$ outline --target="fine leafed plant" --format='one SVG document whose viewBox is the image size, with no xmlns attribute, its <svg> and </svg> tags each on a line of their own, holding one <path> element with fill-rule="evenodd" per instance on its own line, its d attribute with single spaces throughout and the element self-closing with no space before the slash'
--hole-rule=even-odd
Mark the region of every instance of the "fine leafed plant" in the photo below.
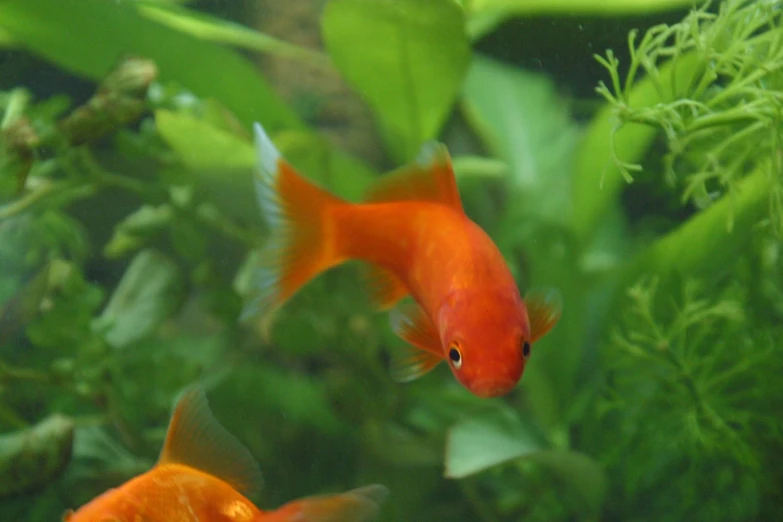
<svg viewBox="0 0 783 522">
<path fill-rule="evenodd" d="M 780 351 L 776 348 L 781 331 L 753 317 L 746 286 L 735 282 L 717 294 L 693 278 L 663 286 L 657 278 L 644 278 L 627 291 L 628 310 L 606 346 L 607 384 L 597 406 L 603 430 L 613 429 L 612 444 L 601 451 L 609 468 L 624 477 L 615 482 L 618 498 L 628 498 L 632 511 L 649 502 L 652 519 L 723 520 L 743 519 L 757 512 L 759 496 L 770 479 L 765 444 L 779 436 L 782 426 L 776 411 L 783 396 L 783 387 L 774 383 L 780 363 Z M 619 518 L 629 520 L 630 511 Z M 633 453 L 633 463 L 626 460 Z"/>
<path fill-rule="evenodd" d="M 780 155 L 783 108 L 783 37 L 780 2 L 773 0 L 730 0 L 722 2 L 707 2 L 703 7 L 694 10 L 679 23 L 652 27 L 639 41 L 636 30 L 629 34 L 630 61 L 624 80 L 621 76 L 619 61 L 611 50 L 596 59 L 610 72 L 610 87 L 602 82 L 596 90 L 613 105 L 616 122 L 614 133 L 626 124 L 633 123 L 656 127 L 663 132 L 668 150 L 662 159 L 666 182 L 672 186 L 681 185 L 683 202 L 690 201 L 702 209 L 720 196 L 735 189 L 737 182 L 760 168 L 771 178 L 770 215 L 774 227 L 779 233 L 783 224 L 783 160 Z M 630 93 L 636 81 L 646 75 L 658 94 L 656 103 L 637 105 Z M 632 173 L 642 170 L 642 165 L 623 161 L 613 149 L 613 159 L 627 181 L 632 181 Z"/>
</svg>

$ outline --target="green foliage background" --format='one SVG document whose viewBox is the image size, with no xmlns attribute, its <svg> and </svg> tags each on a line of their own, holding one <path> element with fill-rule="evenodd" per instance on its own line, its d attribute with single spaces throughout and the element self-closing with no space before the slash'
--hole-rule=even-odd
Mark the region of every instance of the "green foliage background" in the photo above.
<svg viewBox="0 0 783 522">
<path fill-rule="evenodd" d="M 512 67 L 476 50 L 507 23 L 535 16 L 622 17 L 690 6 L 688 1 L 330 0 L 320 20 L 326 53 L 303 49 L 176 1 L 6 0 L 0 3 L 0 41 L 7 51 L 30 53 L 70 74 L 99 82 L 128 54 L 151 60 L 157 72 L 144 84 L 145 67 L 127 69 L 94 98 L 96 114 L 120 114 L 102 138 L 76 143 L 64 120 L 94 122 L 64 95 L 35 100 L 22 83 L 0 93 L 0 434 L 0 520 L 48 521 L 152 466 L 160 448 L 173 399 L 185 385 L 204 381 L 215 414 L 257 457 L 268 483 L 258 504 L 267 509 L 293 498 L 380 482 L 392 489 L 381 520 L 772 520 L 780 514 L 783 479 L 783 270 L 781 265 L 783 4 L 773 0 L 728 0 L 681 13 L 682 21 L 618 36 L 611 51 L 578 56 L 608 71 L 590 101 L 565 96 L 547 72 Z M 266 234 L 253 194 L 250 123 L 259 120 L 294 166 L 340 195 L 356 201 L 380 171 L 321 139 L 274 91 L 245 53 L 266 53 L 301 63 L 335 68 L 370 106 L 393 164 L 408 162 L 425 139 L 442 139 L 450 146 L 467 212 L 497 240 L 523 291 L 532 286 L 559 288 L 564 300 L 564 318 L 536 347 L 519 389 L 503 399 L 480 400 L 459 387 L 445 367 L 410 385 L 395 385 L 387 374 L 388 359 L 400 346 L 383 315 L 371 310 L 353 267 L 341 267 L 315 280 L 282 309 L 270 331 L 237 323 L 250 273 Z"/>
</svg>

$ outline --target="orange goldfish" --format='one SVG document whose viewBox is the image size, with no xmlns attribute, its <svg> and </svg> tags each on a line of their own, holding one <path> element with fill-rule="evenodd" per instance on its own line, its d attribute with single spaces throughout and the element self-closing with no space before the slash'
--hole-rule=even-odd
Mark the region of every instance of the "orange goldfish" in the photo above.
<svg viewBox="0 0 783 522">
<path fill-rule="evenodd" d="M 394 362 L 391 372 L 397 381 L 409 381 L 430 372 L 439 362 L 446 360 L 457 380 L 476 396 L 491 397 L 506 394 L 519 382 L 531 352 L 531 345 L 550 330 L 562 314 L 558 292 L 532 292 L 523 300 L 504 258 L 489 236 L 464 213 L 448 151 L 443 145 L 431 142 L 424 145 L 415 163 L 383 177 L 371 190 L 366 203 L 354 204 L 341 200 L 302 177 L 281 155 L 259 124 L 254 126 L 258 163 L 255 180 L 260 206 L 272 231 L 261 267 L 257 270 L 253 299 L 246 305 L 243 317 L 269 314 L 318 274 L 352 258 L 366 262 L 373 303 L 383 310 L 391 308 L 409 294 L 416 302 L 394 308 L 390 316 L 393 330 L 413 347 Z"/>
<path fill-rule="evenodd" d="M 262 512 L 245 496 L 256 493 L 261 484 L 261 474 L 249 451 L 212 417 L 203 390 L 192 388 L 185 392 L 175 408 L 158 462 L 151 470 L 136 477 L 115 489 L 109 490 L 74 512 L 70 511 L 64 515 L 63 522 L 362 522 L 370 519 L 377 513 L 379 504 L 387 496 L 387 489 L 380 485 L 372 485 L 331 496 L 315 496 L 289 502 L 275 511 Z"/>
</svg>

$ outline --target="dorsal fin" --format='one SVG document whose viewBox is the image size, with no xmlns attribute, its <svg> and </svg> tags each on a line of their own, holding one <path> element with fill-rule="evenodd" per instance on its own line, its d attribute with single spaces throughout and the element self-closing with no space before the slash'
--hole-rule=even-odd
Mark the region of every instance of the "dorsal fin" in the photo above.
<svg viewBox="0 0 783 522">
<path fill-rule="evenodd" d="M 425 201 L 443 204 L 461 212 L 463 211 L 450 157 L 446 147 L 439 143 L 430 141 L 423 145 L 415 162 L 382 177 L 369 189 L 367 202 L 416 201 Z"/>
<path fill-rule="evenodd" d="M 211 413 L 205 394 L 200 387 L 190 387 L 184 391 L 176 406 L 169 424 L 165 441 L 157 465 L 173 463 L 189 466 L 214 476 L 228 483 L 246 496 L 252 496 L 259 492 L 262 484 L 261 472 L 249 450 L 222 426 L 218 422 Z"/>
</svg>

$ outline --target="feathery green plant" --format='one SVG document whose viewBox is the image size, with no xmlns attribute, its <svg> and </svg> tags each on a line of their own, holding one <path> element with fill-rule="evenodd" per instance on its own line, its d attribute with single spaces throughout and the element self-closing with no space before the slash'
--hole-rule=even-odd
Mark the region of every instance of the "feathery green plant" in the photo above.
<svg viewBox="0 0 783 522">
<path fill-rule="evenodd" d="M 598 404 L 603 430 L 613 427 L 612 446 L 602 450 L 610 475 L 624 474 L 624 479 L 613 483 L 624 490 L 614 498 L 627 498 L 624 519 L 630 519 L 640 506 L 650 501 L 652 518 L 663 520 L 736 520 L 756 515 L 765 472 L 764 441 L 779 434 L 783 425 L 775 411 L 783 397 L 783 386 L 773 384 L 783 352 L 778 348 L 781 332 L 754 320 L 748 311 L 747 285 L 734 283 L 716 295 L 693 279 L 661 287 L 655 278 L 642 280 L 628 290 L 629 310 L 605 349 L 608 377 L 604 395 Z M 625 460 L 633 454 L 632 465 Z"/>
<path fill-rule="evenodd" d="M 613 133 L 627 123 L 637 123 L 661 128 L 669 150 L 662 159 L 667 183 L 674 186 L 683 180 L 682 199 L 704 208 L 724 193 L 733 189 L 737 181 L 761 164 L 775 181 L 770 196 L 770 216 L 777 231 L 783 230 L 783 160 L 779 154 L 783 143 L 783 96 L 780 89 L 783 84 L 783 13 L 777 0 L 728 0 L 720 3 L 718 13 L 710 12 L 712 1 L 693 11 L 678 24 L 654 26 L 637 42 L 637 31 L 630 32 L 628 40 L 631 59 L 625 79 L 621 79 L 619 61 L 610 49 L 604 57 L 596 55 L 596 59 L 608 70 L 611 78 L 611 88 L 602 82 L 596 90 L 615 107 L 617 122 Z M 660 100 L 656 103 L 637 107 L 629 94 L 634 83 L 643 72 L 655 84 Z M 641 164 L 624 162 L 613 150 L 613 159 L 627 180 L 632 181 L 632 172 L 642 170 Z M 659 67 L 669 61 L 679 72 L 668 76 L 669 82 L 661 81 Z"/>
</svg>

